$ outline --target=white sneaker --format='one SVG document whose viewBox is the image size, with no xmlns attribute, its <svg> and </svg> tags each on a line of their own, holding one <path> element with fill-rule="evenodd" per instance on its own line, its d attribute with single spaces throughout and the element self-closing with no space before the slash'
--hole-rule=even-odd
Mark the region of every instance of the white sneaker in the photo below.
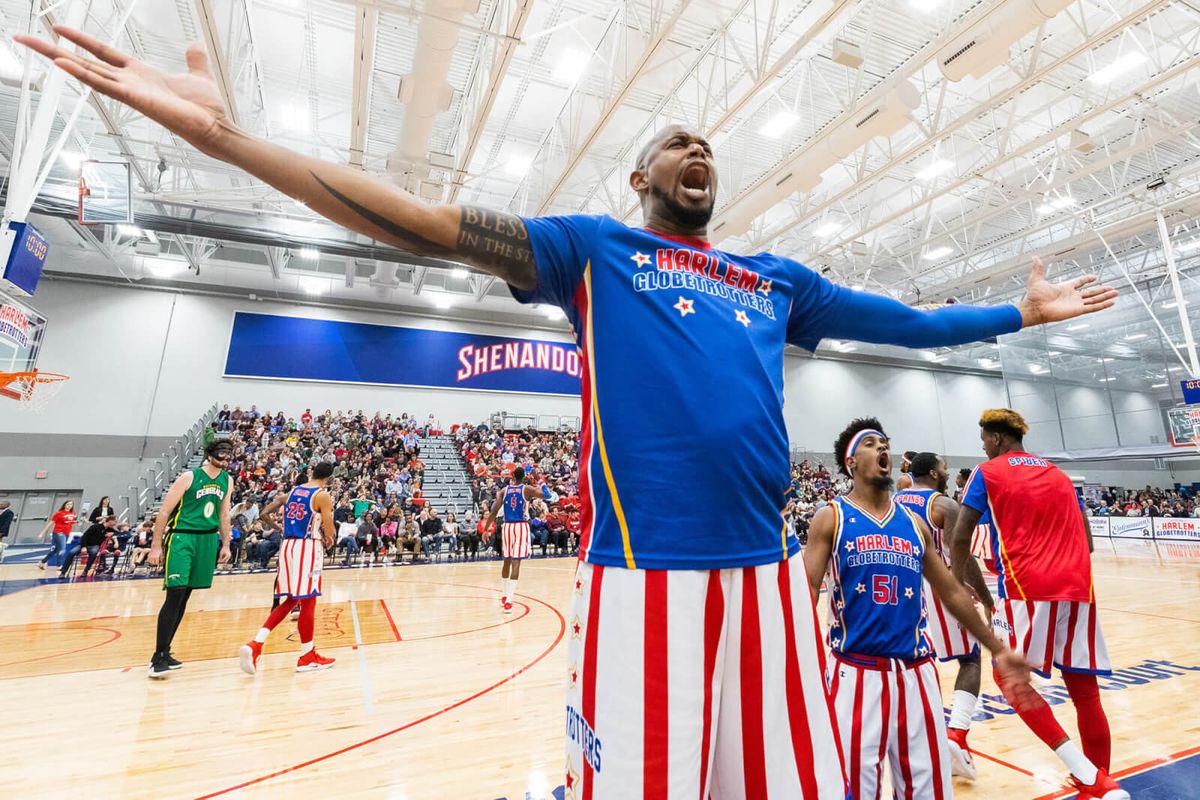
<svg viewBox="0 0 1200 800">
<path fill-rule="evenodd" d="M 965 747 L 951 735 L 947 741 L 951 762 L 951 774 L 972 780 L 976 778 L 977 770 L 969 750 Z"/>
</svg>

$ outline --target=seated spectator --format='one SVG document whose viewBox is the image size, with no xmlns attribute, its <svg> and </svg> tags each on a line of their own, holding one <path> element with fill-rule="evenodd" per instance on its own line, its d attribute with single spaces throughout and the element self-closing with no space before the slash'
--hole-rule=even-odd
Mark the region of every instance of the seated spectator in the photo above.
<svg viewBox="0 0 1200 800">
<path fill-rule="evenodd" d="M 98 562 L 98 555 L 106 537 L 110 536 L 116 527 L 116 516 L 108 516 L 101 522 L 92 523 L 84 532 L 77 542 L 68 547 L 67 554 L 60 569 L 60 577 L 66 577 L 77 555 L 82 551 L 86 551 L 87 559 L 81 577 L 86 577 Z"/>
<path fill-rule="evenodd" d="M 404 522 L 400 525 L 396 562 L 400 562 L 405 550 L 411 551 L 413 562 L 422 555 L 422 544 L 419 525 L 411 511 L 405 511 Z"/>
<path fill-rule="evenodd" d="M 139 566 L 145 565 L 151 548 L 152 538 L 152 522 L 148 519 L 139 527 L 132 540 L 132 547 L 131 562 L 132 568 L 135 573 Z"/>
<path fill-rule="evenodd" d="M 377 563 L 379 559 L 380 543 L 378 528 L 375 524 L 370 513 L 363 513 L 358 522 L 357 537 L 359 548 L 370 557 L 369 560 L 373 563 Z"/>
</svg>

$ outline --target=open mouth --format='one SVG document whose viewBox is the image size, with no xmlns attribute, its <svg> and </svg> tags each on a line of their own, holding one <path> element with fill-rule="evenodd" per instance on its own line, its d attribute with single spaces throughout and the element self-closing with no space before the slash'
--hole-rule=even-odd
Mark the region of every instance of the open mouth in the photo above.
<svg viewBox="0 0 1200 800">
<path fill-rule="evenodd" d="M 700 162 L 694 162 L 685 168 L 681 176 L 681 186 L 686 197 L 693 200 L 702 200 L 707 198 L 710 184 L 710 172 L 706 165 Z"/>
<path fill-rule="evenodd" d="M 890 454 L 886 452 L 880 453 L 878 461 L 880 469 L 885 472 L 890 471 Z"/>
</svg>

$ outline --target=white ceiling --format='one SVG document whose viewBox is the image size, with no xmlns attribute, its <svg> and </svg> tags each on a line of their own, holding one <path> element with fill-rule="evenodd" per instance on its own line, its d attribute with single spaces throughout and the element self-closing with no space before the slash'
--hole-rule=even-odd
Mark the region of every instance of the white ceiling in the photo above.
<svg viewBox="0 0 1200 800">
<path fill-rule="evenodd" d="M 1011 300 L 1033 254 L 1041 254 L 1059 275 L 1094 270 L 1127 291 L 1121 306 L 1094 328 L 1072 330 L 1065 348 L 1020 335 L 1006 345 L 1039 348 L 1046 367 L 1081 380 L 1099 368 L 1134 386 L 1164 371 L 1157 324 L 1131 291 L 1126 273 L 1156 309 L 1168 341 L 1182 341 L 1179 316 L 1160 305 L 1169 298 L 1155 213 L 1161 210 L 1178 245 L 1200 238 L 1200 0 L 659 0 L 604 3 L 573 0 L 342 0 L 138 0 L 124 29 L 114 30 L 131 0 L 93 0 L 85 28 L 164 69 L 179 70 L 187 41 L 202 41 L 223 70 L 228 100 L 242 127 L 302 151 L 385 175 L 434 201 L 479 203 L 522 213 L 606 213 L 634 224 L 641 218 L 626 182 L 634 153 L 651 131 L 671 122 L 699 128 L 714 141 L 721 178 L 716 223 L 754 210 L 745 232 L 719 242 L 731 251 L 771 250 L 798 259 L 837 280 L 916 302 Z M 133 160 L 139 218 L 212 223 L 203 232 L 159 235 L 166 257 L 185 257 L 193 269 L 162 277 L 163 264 L 132 252 L 136 238 L 43 215 L 35 221 L 52 239 L 51 269 L 61 273 L 410 308 L 452 304 L 458 315 L 515 319 L 526 313 L 486 276 L 454 277 L 448 264 L 354 250 L 367 241 L 318 222 L 306 209 L 242 174 L 197 153 L 155 126 L 93 97 L 66 148 L 89 158 Z M 977 48 L 995 45 L 994 67 L 981 76 L 949 81 L 939 67 L 939 52 L 1002 9 L 1041 22 L 1006 47 L 983 35 Z M 839 158 L 823 155 L 905 81 L 920 99 L 885 132 Z M 77 169 L 60 159 L 43 193 L 45 202 L 74 203 Z M 0 151 L 10 151 L 20 91 L 0 87 Z M 0 24 L 8 35 L 30 26 L 29 0 L 0 0 Z M 991 369 L 993 351 L 983 346 L 918 358 Z M 813 183 L 819 165 L 820 183 L 785 196 L 773 187 L 800 165 Z M 1178 254 L 1185 290 L 1200 304 L 1193 271 L 1200 259 L 1198 246 Z M 864 62 L 854 69 L 831 58 L 835 38 L 859 46 Z M 436 103 L 443 72 L 449 109 L 420 121 Z M 234 227 L 268 232 L 276 246 L 233 234 Z M 418 71 L 417 93 L 400 98 L 401 77 Z M 322 251 L 315 261 L 291 256 L 305 243 Z M 763 126 L 787 118 L 782 135 L 767 136 Z M 451 51 L 440 59 L 432 46 L 440 38 Z M 1032 10 L 1063 7 L 1047 21 Z M 62 117 L 75 105 L 70 95 L 59 105 Z"/>
</svg>

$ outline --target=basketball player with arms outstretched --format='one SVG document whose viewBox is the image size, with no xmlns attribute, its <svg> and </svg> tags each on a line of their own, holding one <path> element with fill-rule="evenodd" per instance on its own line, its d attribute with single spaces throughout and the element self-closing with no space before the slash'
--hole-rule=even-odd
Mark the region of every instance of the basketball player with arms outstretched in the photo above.
<svg viewBox="0 0 1200 800">
<path fill-rule="evenodd" d="M 942 661 L 958 661 L 958 669 L 947 732 L 952 774 L 974 779 L 976 770 L 966 739 L 981 687 L 981 664 L 979 643 L 947 609 L 926 581 L 923 590 L 927 634 L 937 658 Z M 894 495 L 896 500 L 930 528 L 933 548 L 946 565 L 950 565 L 950 550 L 946 532 L 952 530 L 959 511 L 958 504 L 947 496 L 949 473 L 945 461 L 934 453 L 922 452 L 913 455 L 909 467 L 911 487 Z M 994 603 L 977 563 L 972 557 L 966 567 L 967 584 L 981 601 L 990 620 Z"/>
<path fill-rule="evenodd" d="M 312 468 L 310 480 L 292 489 L 282 506 L 283 516 L 283 538 L 278 556 L 275 595 L 282 600 L 271 612 L 253 640 L 243 645 L 239 652 L 241 669 L 249 674 L 255 674 L 263 646 L 272 630 L 298 605 L 301 613 L 297 625 L 301 643 L 301 654 L 295 667 L 298 672 L 316 671 L 333 666 L 335 659 L 322 657 L 314 648 L 314 634 L 316 602 L 321 593 L 323 553 L 334 545 L 334 527 L 331 498 L 325 487 L 334 470 L 332 464 L 321 461 Z"/>
<path fill-rule="evenodd" d="M 1071 479 L 1056 466 L 1024 450 L 1023 438 L 1029 429 L 1021 415 L 1012 409 L 986 409 L 979 420 L 982 447 L 990 460 L 975 468 L 964 487 L 961 509 L 951 534 L 951 563 L 956 576 L 962 579 L 969 564 L 972 533 L 980 522 L 990 523 L 992 548 L 999 575 L 997 586 L 999 602 L 992 620 L 993 630 L 1030 659 L 1041 676 L 1049 677 L 1052 666 L 1058 668 L 1076 710 L 1082 750 L 1070 739 L 1040 695 L 1032 705 L 1016 708 L 1022 720 L 1068 766 L 1080 800 L 1128 800 L 1129 796 L 1110 775 L 1111 738 L 1108 721 L 1100 700 L 1097 675 L 1111 674 L 1111 666 L 1099 622 L 1092 578 L 1090 529 Z M 997 675 L 997 683 L 1008 698 L 1010 694 L 1002 675 Z"/>
<path fill-rule="evenodd" d="M 169 75 L 75 30 L 57 26 L 54 32 L 83 48 L 78 54 L 36 37 L 16 37 L 83 83 L 141 112 L 211 157 L 237 166 L 338 224 L 417 254 L 465 262 L 506 282 L 518 302 L 557 306 L 571 322 L 583 364 L 580 467 L 581 549 L 572 599 L 566 702 L 568 791 L 588 800 L 672 796 L 767 799 L 845 798 L 845 785 L 822 681 L 823 655 L 807 582 L 784 518 L 789 452 L 782 410 L 784 346 L 789 342 L 813 351 L 824 337 L 929 348 L 964 343 L 1108 308 L 1117 294 L 1089 276 L 1054 285 L 1036 260 L 1019 305 L 913 308 L 890 298 L 840 287 L 795 261 L 770 253 L 748 256 L 713 249 L 707 235 L 719 184 L 712 148 L 702 133 L 677 125 L 658 131 L 641 147 L 628 179 L 642 206 L 644 227 L 628 226 L 608 216 L 525 217 L 476 205 L 428 205 L 388 181 L 351 166 L 305 156 L 236 127 L 227 115 L 202 46 L 188 47 L 186 73 Z M 722 450 L 712 444 L 737 437 L 739 447 Z"/>
<path fill-rule="evenodd" d="M 164 561 L 164 536 L 169 528 L 165 546 L 164 581 L 165 599 L 158 615 L 155 651 L 148 670 L 149 678 L 162 679 L 183 665 L 171 655 L 171 644 L 181 622 L 193 589 L 210 589 L 216 565 L 230 560 L 230 536 L 231 478 L 223 468 L 233 456 L 234 448 L 228 438 L 212 441 L 205 449 L 205 459 L 201 466 L 183 473 L 172 483 L 154 523 L 149 562 L 156 566 Z"/>
<path fill-rule="evenodd" d="M 952 797 L 939 683 L 925 631 L 922 594 L 923 579 L 947 610 L 993 652 L 997 674 L 1003 676 L 1019 699 L 1032 693 L 1029 664 L 997 638 L 975 611 L 971 598 L 946 567 L 924 522 L 891 496 L 891 464 L 888 440 L 877 419 L 855 419 L 838 437 L 833 447 L 840 471 L 853 479 L 852 489 L 818 512 L 812 521 L 804 561 L 814 597 L 828 570 L 830 577 L 830 645 L 835 659 L 829 669 L 829 689 L 836 708 L 842 749 L 848 772 L 851 796 L 860 800 L 879 797 L 884 758 L 889 763 L 894 796 L 935 800 Z"/>
<path fill-rule="evenodd" d="M 502 573 L 501 605 L 505 614 L 512 612 L 512 602 L 519 578 L 521 561 L 531 556 L 531 548 L 528 503 L 539 498 L 553 503 L 554 496 L 543 480 L 540 491 L 525 483 L 525 469 L 519 466 L 514 468 L 510 482 L 499 495 L 485 519 L 484 530 L 490 530 L 502 508 L 504 514 L 501 538 L 503 562 Z"/>
</svg>

